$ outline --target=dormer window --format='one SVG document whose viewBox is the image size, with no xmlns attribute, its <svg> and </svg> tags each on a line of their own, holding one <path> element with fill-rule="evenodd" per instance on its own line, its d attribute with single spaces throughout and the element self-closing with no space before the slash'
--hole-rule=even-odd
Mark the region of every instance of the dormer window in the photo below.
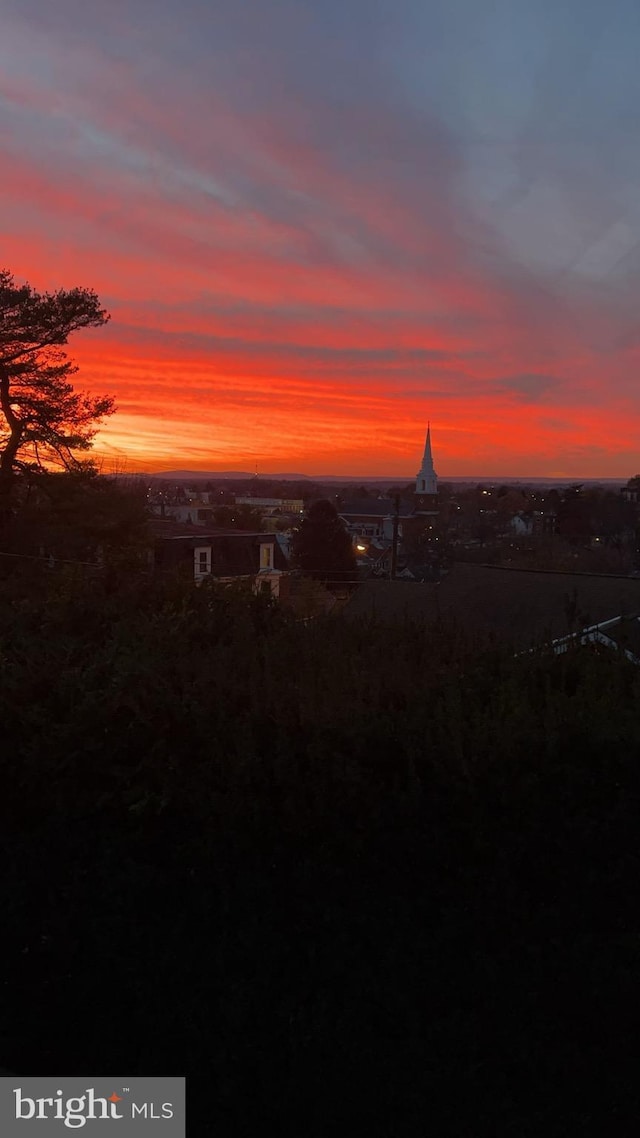
<svg viewBox="0 0 640 1138">
<path fill-rule="evenodd" d="M 263 570 L 273 569 L 273 545 L 264 543 L 262 543 L 260 547 L 260 568 Z"/>
<path fill-rule="evenodd" d="M 197 547 L 194 551 L 194 567 L 196 579 L 211 573 L 211 553 L 212 555 L 211 547 Z"/>
</svg>

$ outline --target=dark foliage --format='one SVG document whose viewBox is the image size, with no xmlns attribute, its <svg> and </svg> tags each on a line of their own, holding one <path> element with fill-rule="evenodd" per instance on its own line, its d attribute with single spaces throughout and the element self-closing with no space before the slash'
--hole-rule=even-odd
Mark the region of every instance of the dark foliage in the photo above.
<svg viewBox="0 0 640 1138">
<path fill-rule="evenodd" d="M 83 469 L 57 473 L 35 472 L 17 479 L 15 498 L 20 507 L 3 534 L 2 551 L 14 553 L 50 557 L 54 560 L 81 560 L 86 562 L 119 563 L 145 558 L 148 543 L 147 524 L 148 514 L 146 485 L 141 479 L 99 476 L 94 470 Z"/>
<path fill-rule="evenodd" d="M 93 290 L 77 288 L 41 294 L 27 284 L 18 285 L 9 270 L 0 270 L 0 520 L 8 518 L 15 473 L 47 469 L 53 463 L 67 469 L 81 469 L 87 465 L 79 460 L 76 453 L 90 450 L 99 422 L 115 410 L 112 397 L 98 397 L 76 392 L 69 380 L 78 370 L 64 351 L 70 336 L 78 330 L 105 325 L 109 318 Z"/>
<path fill-rule="evenodd" d="M 586 653 L 514 659 L 450 626 L 393 628 L 326 620 L 302 625 L 266 600 L 205 587 L 192 591 L 172 579 L 87 578 L 79 567 L 48 575 L 37 564 L 0 582 L 0 663 L 2 700 L 3 990 L 0 1061 L 18 1074 L 119 1066 L 134 1074 L 170 1070 L 190 1076 L 190 1134 L 399 1135 L 547 1136 L 628 1130 L 634 1104 L 639 921 L 634 897 L 639 867 L 639 672 L 621 658 Z M 592 1078 L 606 1097 L 605 1129 L 590 1090 Z"/>
<path fill-rule="evenodd" d="M 294 534 L 292 546 L 293 563 L 305 575 L 320 580 L 326 580 L 333 584 L 350 583 L 356 578 L 356 563 L 352 540 L 338 515 L 335 505 L 328 500 L 318 500 L 310 507 L 298 530 Z"/>
</svg>

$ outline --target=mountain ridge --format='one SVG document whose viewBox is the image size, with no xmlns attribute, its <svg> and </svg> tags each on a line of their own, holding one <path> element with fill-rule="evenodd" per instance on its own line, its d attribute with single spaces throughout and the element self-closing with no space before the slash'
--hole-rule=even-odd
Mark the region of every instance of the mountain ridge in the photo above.
<svg viewBox="0 0 640 1138">
<path fill-rule="evenodd" d="M 415 475 L 403 475 L 389 476 L 282 473 L 266 473 L 259 475 L 246 471 L 215 471 L 171 470 L 169 471 L 143 472 L 140 476 L 157 479 L 174 479 L 182 481 L 253 480 L 258 484 L 262 481 L 303 481 L 312 482 L 407 483 L 415 481 Z M 511 475 L 485 475 L 440 476 L 439 482 L 507 484 L 572 485 L 625 485 L 627 480 L 622 477 L 583 478 L 579 477 L 558 477 Z"/>
</svg>

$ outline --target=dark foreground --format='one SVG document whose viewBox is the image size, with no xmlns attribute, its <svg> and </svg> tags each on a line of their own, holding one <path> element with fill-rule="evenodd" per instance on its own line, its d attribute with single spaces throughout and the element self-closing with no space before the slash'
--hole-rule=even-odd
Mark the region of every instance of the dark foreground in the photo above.
<svg viewBox="0 0 640 1138">
<path fill-rule="evenodd" d="M 7 578 L 1 587 L 3 913 L 0 1065 L 19 1074 L 90 1073 L 187 1074 L 191 1135 L 435 1136 L 631 1134 L 637 1119 L 640 829 L 640 670 L 610 655 L 514 658 L 507 650 L 471 643 L 454 627 L 386 629 L 370 623 L 301 625 L 256 601 L 201 590 L 193 597 L 179 585 Z"/>
</svg>

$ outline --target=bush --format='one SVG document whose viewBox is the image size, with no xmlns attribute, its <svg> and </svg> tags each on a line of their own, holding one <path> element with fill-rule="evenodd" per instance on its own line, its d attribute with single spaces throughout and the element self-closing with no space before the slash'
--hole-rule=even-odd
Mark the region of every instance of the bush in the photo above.
<svg viewBox="0 0 640 1138">
<path fill-rule="evenodd" d="M 312 1136 L 350 1127 L 353 1133 L 423 1135 L 427 1119 L 437 1135 L 571 1133 L 582 1117 L 553 1096 L 536 1098 L 531 1069 L 578 1086 L 596 1070 L 622 1112 L 633 1053 L 626 1038 L 639 929 L 632 897 L 638 866 L 638 672 L 622 658 L 584 653 L 514 659 L 447 624 L 391 629 L 327 618 L 304 624 L 263 598 L 211 588 L 193 589 L 174 579 L 122 580 L 109 588 L 99 579 L 36 569 L 29 580 L 4 579 L 0 601 L 0 673 L 2 678 L 5 998 L 0 1059 L 11 1071 L 119 1065 L 134 1074 L 169 1068 L 189 1074 L 193 1117 L 214 1120 L 197 1133 L 245 1134 L 260 1122 Z"/>
</svg>

